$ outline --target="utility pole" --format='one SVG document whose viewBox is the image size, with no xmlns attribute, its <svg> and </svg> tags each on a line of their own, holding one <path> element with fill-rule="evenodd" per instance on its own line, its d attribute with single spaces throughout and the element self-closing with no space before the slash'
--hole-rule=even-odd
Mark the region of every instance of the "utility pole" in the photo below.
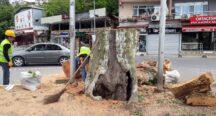
<svg viewBox="0 0 216 116">
<path fill-rule="evenodd" d="M 69 30 L 70 34 L 70 78 L 74 78 L 72 77 L 74 70 L 75 72 L 75 67 L 74 65 L 75 61 L 74 63 L 75 57 L 75 0 L 70 0 L 70 32 Z"/>
<path fill-rule="evenodd" d="M 161 6 L 160 21 L 160 30 L 159 43 L 158 58 L 158 70 L 159 72 L 157 80 L 157 87 L 159 90 L 163 90 L 164 83 L 163 79 L 164 81 L 163 76 L 163 71 L 164 55 L 164 45 L 165 35 L 166 19 L 166 11 L 167 9 L 166 0 L 161 0 L 160 3 L 161 1 Z"/>
<path fill-rule="evenodd" d="M 95 7 L 95 0 L 94 1 L 94 30 L 93 43 L 93 45 L 96 40 L 96 29 L 95 31 L 96 27 L 96 20 Z"/>
</svg>

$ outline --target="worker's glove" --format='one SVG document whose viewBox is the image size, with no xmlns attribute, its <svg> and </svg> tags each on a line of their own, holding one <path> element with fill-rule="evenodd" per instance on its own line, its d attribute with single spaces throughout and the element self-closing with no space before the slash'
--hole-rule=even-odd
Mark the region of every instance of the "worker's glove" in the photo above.
<svg viewBox="0 0 216 116">
<path fill-rule="evenodd" d="M 8 63 L 8 67 L 10 68 L 14 65 L 13 64 L 11 61 Z"/>
</svg>

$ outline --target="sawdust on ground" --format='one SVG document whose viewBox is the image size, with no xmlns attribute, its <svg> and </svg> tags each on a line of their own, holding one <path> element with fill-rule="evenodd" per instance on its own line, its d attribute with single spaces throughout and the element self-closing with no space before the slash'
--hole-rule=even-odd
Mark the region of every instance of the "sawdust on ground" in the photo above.
<svg viewBox="0 0 216 116">
<path fill-rule="evenodd" d="M 142 115 L 151 116 L 166 116 L 181 115 L 185 116 L 192 115 L 197 115 L 201 116 L 208 115 L 206 116 L 216 115 L 216 107 L 194 107 L 185 105 L 181 101 L 174 98 L 171 93 L 165 92 L 159 93 L 155 91 L 155 87 L 151 86 L 143 86 L 139 88 L 139 93 L 138 97 L 139 101 L 138 103 L 128 104 L 124 102 L 109 100 L 95 101 L 88 97 L 84 95 L 79 93 L 83 88 L 83 83 L 79 83 L 79 86 L 75 88 L 71 87 L 66 93 L 64 93 L 59 102 L 47 105 L 43 105 L 43 99 L 47 96 L 57 92 L 61 90 L 64 86 L 64 84 L 53 84 L 57 78 L 64 78 L 64 73 L 59 74 L 51 75 L 47 77 L 43 78 L 41 87 L 37 91 L 33 92 L 26 90 L 19 86 L 17 86 L 13 89 L 11 91 L 7 91 L 0 87 L 0 116 L 144 116 Z"/>
</svg>

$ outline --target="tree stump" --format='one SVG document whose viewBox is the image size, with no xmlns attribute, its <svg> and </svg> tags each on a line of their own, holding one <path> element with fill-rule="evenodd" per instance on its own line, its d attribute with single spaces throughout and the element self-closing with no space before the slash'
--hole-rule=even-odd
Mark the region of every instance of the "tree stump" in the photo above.
<svg viewBox="0 0 216 116">
<path fill-rule="evenodd" d="M 134 29 L 124 29 L 119 30 L 113 30 L 105 31 L 97 33 L 97 38 L 94 49 L 93 48 L 92 55 L 90 60 L 89 69 L 85 84 L 85 93 L 95 99 L 99 99 L 104 98 L 102 99 L 124 100 L 136 100 L 137 96 L 137 88 L 138 90 L 137 83 L 136 72 L 135 63 L 136 65 L 135 59 L 136 49 L 138 38 L 138 32 Z"/>
</svg>

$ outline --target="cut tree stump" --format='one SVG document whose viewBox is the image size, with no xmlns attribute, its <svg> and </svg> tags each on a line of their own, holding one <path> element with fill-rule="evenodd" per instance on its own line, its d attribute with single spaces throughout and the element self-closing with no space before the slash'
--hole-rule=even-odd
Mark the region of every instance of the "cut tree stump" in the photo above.
<svg viewBox="0 0 216 116">
<path fill-rule="evenodd" d="M 213 78 L 212 73 L 208 72 L 206 73 L 205 73 L 191 80 L 181 84 L 175 84 L 169 87 L 169 90 L 176 96 L 174 97 L 181 98 L 185 98 L 185 96 L 186 96 L 192 93 L 192 92 L 199 93 L 205 93 L 211 90 L 211 87 L 210 87 L 213 82 Z"/>
<path fill-rule="evenodd" d="M 207 93 L 194 93 L 190 95 L 189 94 L 186 98 L 186 104 L 194 106 L 216 106 L 216 94 L 214 93 L 209 92 Z"/>
<path fill-rule="evenodd" d="M 106 99 L 123 100 L 137 100 L 137 89 L 138 91 L 137 83 L 136 72 L 135 63 L 136 65 L 135 58 L 136 49 L 138 38 L 138 32 L 134 29 L 122 29 L 120 30 L 113 30 L 105 31 L 97 33 L 97 39 L 95 44 L 96 48 L 92 51 L 93 55 L 91 57 L 89 67 L 90 67 L 87 76 L 85 84 L 85 93 L 93 98 L 98 100 L 102 98 Z"/>
</svg>

